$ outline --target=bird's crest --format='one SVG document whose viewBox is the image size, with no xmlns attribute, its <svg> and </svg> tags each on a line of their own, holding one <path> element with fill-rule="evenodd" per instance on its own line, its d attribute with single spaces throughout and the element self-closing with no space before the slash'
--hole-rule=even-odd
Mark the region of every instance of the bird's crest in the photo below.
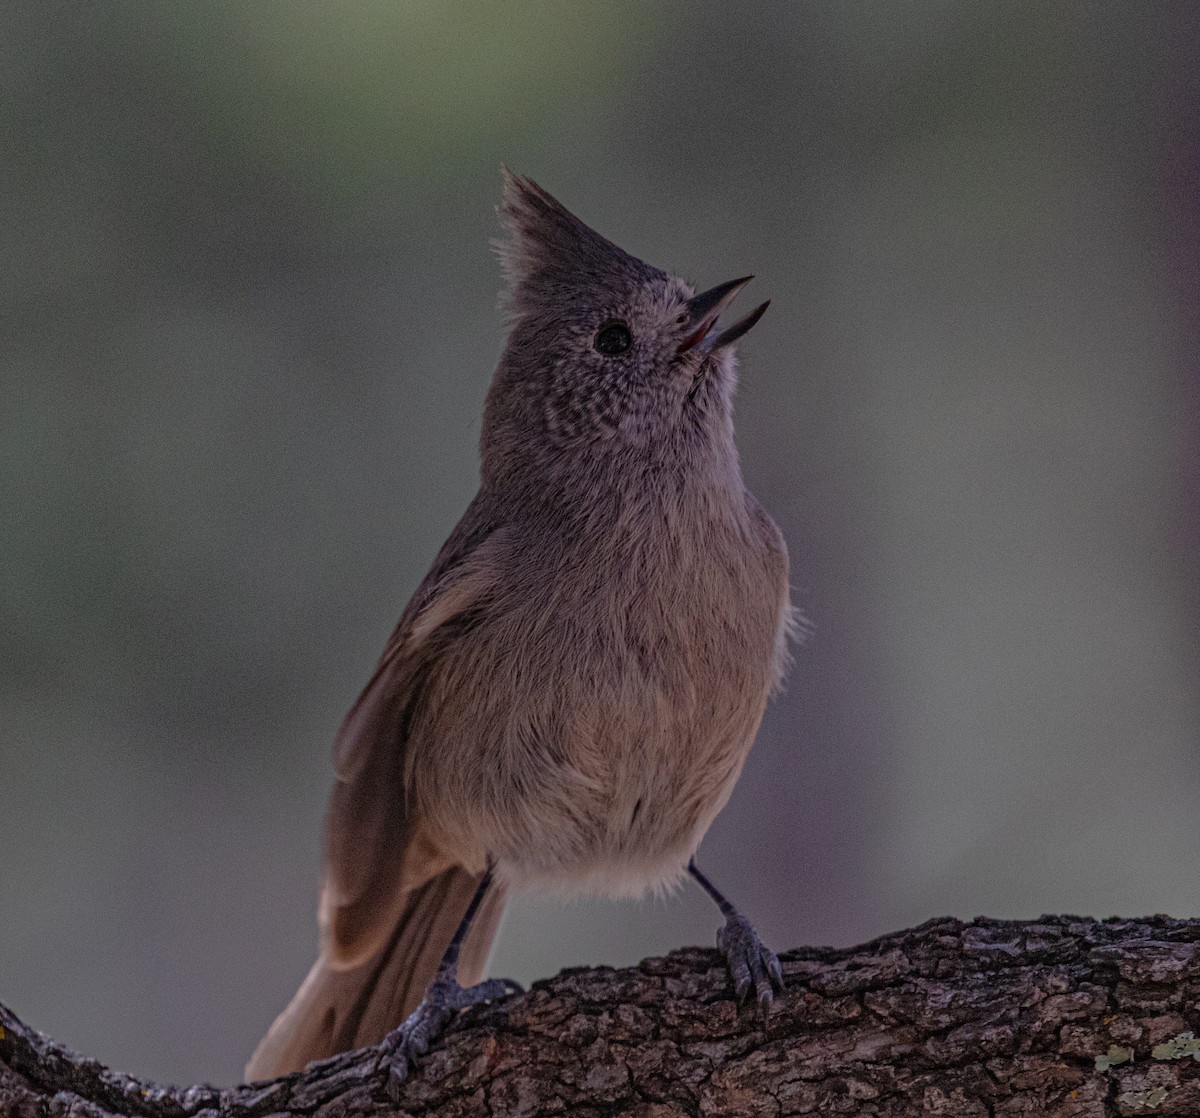
<svg viewBox="0 0 1200 1118">
<path fill-rule="evenodd" d="M 660 271 L 629 254 L 585 224 L 532 179 L 517 175 L 503 167 L 503 198 L 498 210 L 505 236 L 493 241 L 508 286 L 506 302 L 515 315 L 528 309 L 537 288 L 553 289 L 563 283 L 608 285 L 633 279 L 641 281 L 664 276 Z"/>
</svg>

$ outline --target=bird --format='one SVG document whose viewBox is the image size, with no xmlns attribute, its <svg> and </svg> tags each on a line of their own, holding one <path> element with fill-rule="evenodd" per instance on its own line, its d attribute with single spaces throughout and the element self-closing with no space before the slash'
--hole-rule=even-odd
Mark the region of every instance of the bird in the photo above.
<svg viewBox="0 0 1200 1118">
<path fill-rule="evenodd" d="M 334 782 L 325 823 L 319 955 L 303 984 L 254 1052 L 246 1070 L 248 1081 L 278 1076 L 347 1049 L 381 1044 L 394 1090 L 457 1010 L 521 990 L 513 981 L 482 978 L 509 895 L 530 889 L 624 898 L 670 887 L 691 875 L 725 917 L 717 938 L 740 1004 L 752 991 L 764 1016 L 784 983 L 778 958 L 695 862 L 699 843 L 732 792 L 787 660 L 794 616 L 789 597 L 787 548 L 779 529 L 744 485 L 734 438 L 736 344 L 765 314 L 766 301 L 728 327 L 719 318 L 753 277 L 743 276 L 703 291 L 629 254 L 584 223 L 537 183 L 504 168 L 497 251 L 504 276 L 508 337 L 486 397 L 480 442 L 480 487 L 401 615 L 366 686 L 344 719 L 333 745 Z"/>
</svg>

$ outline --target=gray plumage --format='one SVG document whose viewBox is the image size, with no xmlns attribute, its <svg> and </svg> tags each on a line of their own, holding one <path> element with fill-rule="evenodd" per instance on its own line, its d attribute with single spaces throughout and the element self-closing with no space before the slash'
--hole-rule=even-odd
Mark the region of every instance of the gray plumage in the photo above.
<svg viewBox="0 0 1200 1118">
<path fill-rule="evenodd" d="M 510 333 L 485 404 L 480 489 L 401 617 L 370 682 L 347 716 L 335 744 L 336 781 L 328 813 L 320 957 L 299 993 L 263 1041 L 246 1071 L 250 1079 L 279 1074 L 344 1048 L 377 1042 L 417 1005 L 489 861 L 498 882 L 470 933 L 459 972 L 467 983 L 482 973 L 508 890 L 534 888 L 630 896 L 677 881 L 737 779 L 784 661 L 789 617 L 786 550 L 779 531 L 743 485 L 733 435 L 734 353 L 709 332 L 697 344 L 695 310 L 689 285 L 627 254 L 590 229 L 530 180 L 506 174 L 501 214 L 508 236 L 498 247 L 509 284 Z M 615 322 L 627 329 L 631 344 L 615 354 L 597 350 L 599 333 Z"/>
</svg>

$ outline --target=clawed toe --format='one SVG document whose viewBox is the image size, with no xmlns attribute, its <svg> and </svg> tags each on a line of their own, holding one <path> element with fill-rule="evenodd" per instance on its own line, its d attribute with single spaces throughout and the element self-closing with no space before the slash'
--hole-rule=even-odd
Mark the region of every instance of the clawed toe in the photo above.
<svg viewBox="0 0 1200 1118">
<path fill-rule="evenodd" d="M 491 979 L 466 988 L 456 985 L 448 1003 L 456 1009 L 461 1009 L 485 1002 L 499 1000 L 511 995 L 524 993 L 523 986 L 510 979 Z"/>
<path fill-rule="evenodd" d="M 442 1028 L 455 1010 L 441 1002 L 432 1002 L 428 996 L 405 1021 L 385 1039 L 381 1046 L 387 1063 L 388 1075 L 387 1091 L 393 1101 L 397 1101 L 401 1087 L 407 1078 L 415 1060 L 428 1052 L 432 1040 Z"/>
<path fill-rule="evenodd" d="M 434 982 L 423 1001 L 410 1016 L 381 1042 L 380 1049 L 388 1069 L 387 1091 L 393 1102 L 398 1101 L 400 1089 L 407 1078 L 416 1059 L 426 1054 L 434 1041 L 457 1011 L 488 1001 L 499 1000 L 511 994 L 524 992 L 520 985 L 510 979 L 493 979 L 468 987 L 461 987 L 453 977 L 441 977 Z"/>
<path fill-rule="evenodd" d="M 765 1028 L 776 991 L 783 993 L 784 985 L 781 966 L 776 956 L 762 941 L 748 920 L 739 914 L 729 917 L 718 934 L 718 945 L 726 959 L 738 1004 L 744 1004 L 753 988 L 760 1015 Z"/>
</svg>

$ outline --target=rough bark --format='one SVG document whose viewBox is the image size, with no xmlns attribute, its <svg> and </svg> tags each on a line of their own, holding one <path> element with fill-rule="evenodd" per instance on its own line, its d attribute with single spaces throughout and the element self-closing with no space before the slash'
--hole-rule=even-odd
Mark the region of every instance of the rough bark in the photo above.
<svg viewBox="0 0 1200 1118">
<path fill-rule="evenodd" d="M 398 1107 L 389 1102 L 374 1050 L 349 1053 L 278 1081 L 230 1088 L 164 1088 L 136 1081 L 66 1052 L 0 1007 L 0 1115 L 174 1118 L 383 1115 L 446 1116 L 636 1115 L 648 1118 L 700 1115 L 773 1116 L 803 1114 L 1002 1116 L 1200 1115 L 1200 922 L 1159 917 L 1101 922 L 1077 917 L 1047 917 L 1031 922 L 936 920 L 853 949 L 800 949 L 783 956 L 787 986 L 765 1035 L 750 1008 L 736 1010 L 721 960 L 714 951 L 692 948 L 624 970 L 601 968 L 565 971 L 522 997 L 464 1012 L 406 1082 Z"/>
</svg>

